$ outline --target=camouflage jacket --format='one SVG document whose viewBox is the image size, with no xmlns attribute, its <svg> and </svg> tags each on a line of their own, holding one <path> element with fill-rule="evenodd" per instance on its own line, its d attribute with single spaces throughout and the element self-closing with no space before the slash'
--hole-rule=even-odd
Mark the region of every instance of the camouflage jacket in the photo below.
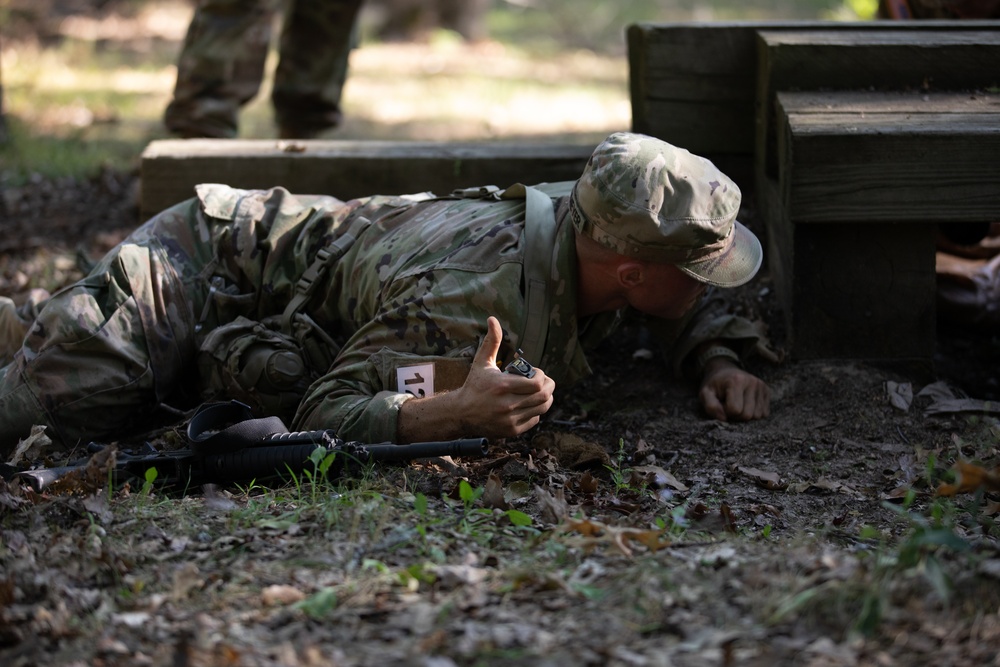
<svg viewBox="0 0 1000 667">
<path fill-rule="evenodd" d="M 398 197 L 378 196 L 344 203 L 328 197 L 296 197 L 281 189 L 247 192 L 217 185 L 202 185 L 197 192 L 207 218 L 225 223 L 212 226 L 212 245 L 219 249 L 212 273 L 219 286 L 211 308 L 195 302 L 194 313 L 207 312 L 207 330 L 241 315 L 257 321 L 283 313 L 301 276 L 315 260 L 317 252 L 349 230 L 357 239 L 318 279 L 302 312 L 325 334 L 332 362 L 312 383 L 299 404 L 293 423 L 294 428 L 336 428 L 343 436 L 369 442 L 395 441 L 398 408 L 407 399 L 460 387 L 485 331 L 486 316 L 495 315 L 505 330 L 499 358 L 509 360 L 520 343 L 526 312 L 522 277 L 525 248 L 525 200 L 435 198 L 428 194 Z M 606 313 L 579 323 L 575 316 L 577 292 L 574 234 L 563 198 L 554 199 L 556 229 L 550 280 L 555 282 L 544 351 L 540 358 L 530 359 L 561 385 L 571 383 L 591 373 L 584 352 L 616 329 L 623 313 Z M 660 326 L 665 342 L 673 344 L 682 330 L 695 334 L 674 347 L 676 366 L 700 340 L 724 336 L 753 342 L 754 334 L 744 321 L 703 310 L 687 321 Z M 193 267 L 204 277 L 204 267 Z"/>
<path fill-rule="evenodd" d="M 193 310 L 203 333 L 242 317 L 259 322 L 282 316 L 303 274 L 316 261 L 317 253 L 349 231 L 357 239 L 317 279 L 301 312 L 323 332 L 329 367 L 317 369 L 293 419 L 294 428 L 335 428 L 346 437 L 372 442 L 390 441 L 396 438 L 396 414 L 402 401 L 460 387 L 484 333 L 487 315 L 497 316 L 506 333 L 500 356 L 509 360 L 518 345 L 526 311 L 521 286 L 524 245 L 524 199 L 498 200 L 434 198 L 428 194 L 402 197 L 378 196 L 343 203 L 333 198 L 293 196 L 281 189 L 249 192 L 218 185 L 199 185 L 200 214 L 186 220 L 188 228 L 206 224 L 207 233 L 190 235 L 216 250 L 166 243 L 173 264 L 195 284 Z M 560 383 L 570 383 L 589 373 L 575 317 L 575 256 L 572 227 L 563 215 L 557 235 L 551 279 L 558 283 L 543 357 L 532 360 Z M 614 316 L 594 325 L 604 333 Z M 215 255 L 208 267 L 195 258 Z"/>
</svg>

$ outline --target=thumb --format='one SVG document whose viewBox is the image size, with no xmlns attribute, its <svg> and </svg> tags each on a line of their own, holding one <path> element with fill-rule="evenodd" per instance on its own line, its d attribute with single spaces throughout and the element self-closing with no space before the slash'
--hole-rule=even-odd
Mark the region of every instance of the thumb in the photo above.
<svg viewBox="0 0 1000 667">
<path fill-rule="evenodd" d="M 497 368 L 496 358 L 502 339 L 502 330 L 499 322 L 496 317 L 490 316 L 487 321 L 487 332 L 474 358 L 474 364 L 482 366 L 487 366 L 491 368 Z"/>
<path fill-rule="evenodd" d="M 713 388 L 709 386 L 705 386 L 700 391 L 703 408 L 709 417 L 722 421 L 727 421 L 726 411 Z"/>
</svg>

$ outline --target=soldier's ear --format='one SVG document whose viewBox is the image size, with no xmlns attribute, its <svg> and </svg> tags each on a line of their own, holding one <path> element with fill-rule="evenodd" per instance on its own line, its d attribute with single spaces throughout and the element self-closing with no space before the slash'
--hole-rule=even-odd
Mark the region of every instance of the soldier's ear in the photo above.
<svg viewBox="0 0 1000 667">
<path fill-rule="evenodd" d="M 628 289 L 636 287 L 642 284 L 646 279 L 646 272 L 645 267 L 642 263 L 633 261 L 626 261 L 619 264 L 616 271 L 616 275 L 620 286 Z"/>
</svg>

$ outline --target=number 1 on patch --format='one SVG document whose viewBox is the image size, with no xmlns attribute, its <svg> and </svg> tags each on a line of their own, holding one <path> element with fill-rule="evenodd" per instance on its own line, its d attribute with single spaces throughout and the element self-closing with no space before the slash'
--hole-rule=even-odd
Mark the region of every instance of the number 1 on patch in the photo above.
<svg viewBox="0 0 1000 667">
<path fill-rule="evenodd" d="M 407 393 L 420 398 L 434 395 L 434 364 L 422 364 L 413 366 L 397 368 L 397 392 L 402 393 Z"/>
</svg>

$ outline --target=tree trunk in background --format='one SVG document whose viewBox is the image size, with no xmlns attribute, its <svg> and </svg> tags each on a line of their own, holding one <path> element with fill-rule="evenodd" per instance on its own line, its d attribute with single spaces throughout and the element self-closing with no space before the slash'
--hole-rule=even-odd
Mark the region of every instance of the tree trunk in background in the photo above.
<svg viewBox="0 0 1000 667">
<path fill-rule="evenodd" d="M 6 143 L 7 139 L 7 134 L 6 121 L 4 111 L 4 100 L 2 78 L 2 67 L 0 67 L 0 145 Z"/>
</svg>

